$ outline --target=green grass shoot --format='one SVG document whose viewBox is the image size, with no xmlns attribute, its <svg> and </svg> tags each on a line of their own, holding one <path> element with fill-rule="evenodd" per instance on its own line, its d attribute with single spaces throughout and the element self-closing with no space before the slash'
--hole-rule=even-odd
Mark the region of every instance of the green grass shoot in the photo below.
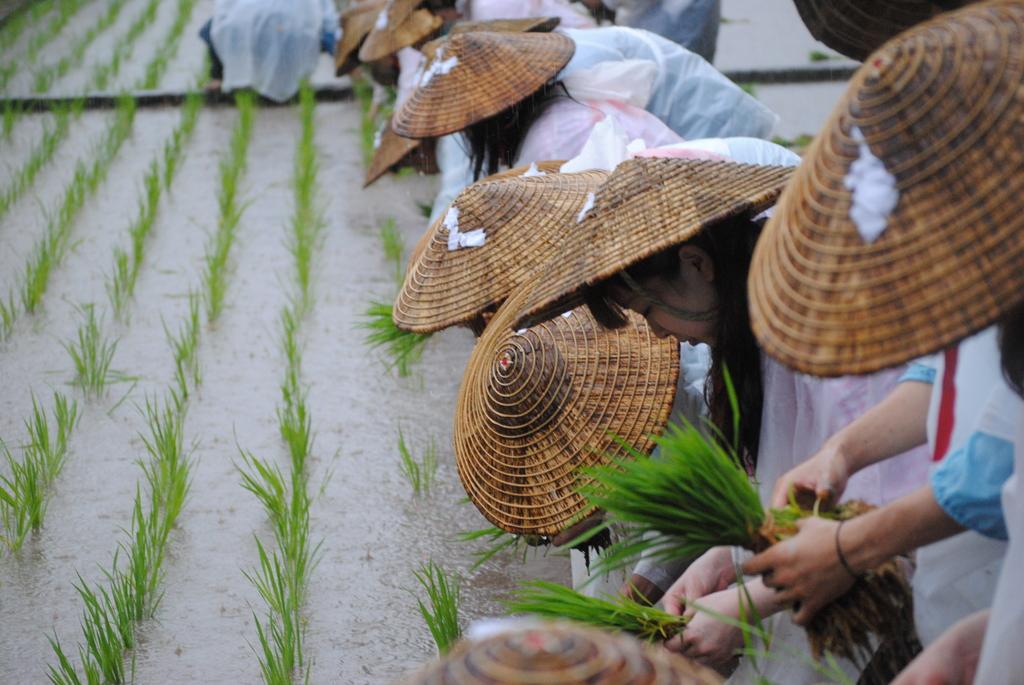
<svg viewBox="0 0 1024 685">
<path fill-rule="evenodd" d="M 251 92 L 239 91 L 234 95 L 238 112 L 238 120 L 232 134 L 227 155 L 222 158 L 219 167 L 220 175 L 219 216 L 217 229 L 212 237 L 205 256 L 203 277 L 208 321 L 212 323 L 218 319 L 223 309 L 227 285 L 228 256 L 237 236 L 237 230 L 244 208 L 239 198 L 239 185 L 245 170 L 249 144 L 251 139 L 255 103 Z"/>
<path fill-rule="evenodd" d="M 429 334 L 419 334 L 401 330 L 395 324 L 392 317 L 392 304 L 383 302 L 372 302 L 366 312 L 365 320 L 358 325 L 368 331 L 365 341 L 371 348 L 382 348 L 389 360 L 388 369 L 395 369 L 401 378 L 409 375 L 412 366 L 422 355 L 424 345 L 429 338 Z"/>
<path fill-rule="evenodd" d="M 397 446 L 400 457 L 400 472 L 412 488 L 413 496 L 418 497 L 428 495 L 434 483 L 438 466 L 436 447 L 432 439 L 425 449 L 422 457 L 419 461 L 413 456 L 406 442 L 403 432 L 399 429 L 398 442 Z"/>
<path fill-rule="evenodd" d="M 77 331 L 77 339 L 66 341 L 63 345 L 71 358 L 75 369 L 74 384 L 78 386 L 87 397 L 100 397 L 108 385 L 124 378 L 123 374 L 113 371 L 111 365 L 118 341 L 108 339 L 102 332 L 102 322 L 96 315 L 94 306 L 90 304 L 80 307 L 82 322 Z"/>
<path fill-rule="evenodd" d="M 421 599 L 417 599 L 418 608 L 441 654 L 446 653 L 462 636 L 458 613 L 460 602 L 460 585 L 458 579 L 446 573 L 441 567 L 431 560 L 412 573 L 426 592 L 426 603 Z"/>
<path fill-rule="evenodd" d="M 400 287 L 403 282 L 405 267 L 403 260 L 404 242 L 400 233 L 396 227 L 395 218 L 388 218 L 381 225 L 379 229 L 379 236 L 381 245 L 385 258 L 394 269 L 396 282 Z"/>
<path fill-rule="evenodd" d="M 458 542 L 475 542 L 479 540 L 484 540 L 489 544 L 483 549 L 472 553 L 476 560 L 469 570 L 474 571 L 499 554 L 507 550 L 516 551 L 521 549 L 524 561 L 529 546 L 525 544 L 526 540 L 523 536 L 512 534 L 495 527 L 489 527 L 483 529 L 461 533 L 457 537 Z"/>
<path fill-rule="evenodd" d="M 650 642 L 667 640 L 682 631 L 687 623 L 685 618 L 673 615 L 649 605 L 639 603 L 622 596 L 611 596 L 600 598 L 587 596 L 564 586 L 543 581 L 534 581 L 523 584 L 506 605 L 510 613 L 529 614 L 551 619 L 566 619 L 610 630 L 630 633 Z"/>
</svg>

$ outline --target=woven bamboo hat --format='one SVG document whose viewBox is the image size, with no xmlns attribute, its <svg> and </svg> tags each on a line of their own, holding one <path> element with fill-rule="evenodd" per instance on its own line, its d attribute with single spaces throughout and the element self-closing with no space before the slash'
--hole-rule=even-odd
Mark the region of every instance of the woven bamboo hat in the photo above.
<svg viewBox="0 0 1024 685">
<path fill-rule="evenodd" d="M 800 371 L 826 376 L 873 372 L 940 349 L 992 323 L 1024 297 L 1024 105 L 1020 94 L 1024 76 L 1024 3 L 1003 1 L 980 4 L 940 17 L 894 39 L 862 66 L 824 129 L 811 146 L 760 239 L 750 273 L 752 326 L 766 352 Z M 883 189 L 883 199 L 871 204 L 858 194 L 873 183 Z"/>
<path fill-rule="evenodd" d="M 710 670 L 665 650 L 646 645 L 631 636 L 563 622 L 555 622 L 505 631 L 481 640 L 460 642 L 445 656 L 404 681 L 404 685 L 577 685 L 584 682 L 590 685 L 718 685 L 723 680 Z"/>
<path fill-rule="evenodd" d="M 485 310 L 503 301 L 517 286 L 534 278 L 538 269 L 556 255 L 566 232 L 575 229 L 577 215 L 587 196 L 595 191 L 607 175 L 602 170 L 561 175 L 551 168 L 555 163 L 546 163 L 536 167 L 538 175 L 522 176 L 529 171 L 520 169 L 475 183 L 462 192 L 433 226 L 422 253 L 411 267 L 394 304 L 393 315 L 396 325 L 403 330 L 426 333 L 469 321 Z M 477 247 L 459 247 L 459 235 L 477 231 L 483 230 L 483 244 Z"/>
<path fill-rule="evenodd" d="M 558 249 L 554 268 L 537 282 L 516 321 L 517 326 L 543 320 L 582 302 L 582 291 L 655 254 L 690 239 L 706 228 L 734 217 L 755 215 L 773 204 L 793 171 L 790 167 L 760 166 L 730 162 L 667 158 L 637 158 L 622 162 L 588 201 L 576 210 L 584 217 L 576 230 L 567 231 Z"/>
<path fill-rule="evenodd" d="M 448 34 L 455 35 L 462 33 L 485 31 L 492 32 L 549 32 L 555 29 L 560 22 L 560 17 L 533 17 L 520 19 L 498 19 L 482 21 L 461 21 L 454 24 Z"/>
<path fill-rule="evenodd" d="M 365 178 L 363 188 L 367 187 L 396 166 L 411 166 L 421 173 L 432 174 L 438 171 L 436 163 L 434 139 L 410 139 L 399 136 L 393 132 L 389 121 L 381 131 L 378 139 L 375 143 L 375 150 Z"/>
<path fill-rule="evenodd" d="M 655 447 L 648 436 L 661 432 L 667 423 L 676 391 L 679 369 L 679 346 L 673 339 L 656 339 L 640 316 L 630 315 L 628 326 L 617 330 L 603 329 L 585 308 L 579 308 L 533 328 L 512 333 L 511 323 L 528 291 L 529 284 L 512 295 L 491 320 L 473 350 L 460 388 L 454 431 L 455 455 L 460 478 L 471 501 L 488 520 L 503 530 L 518 534 L 552 536 L 562 531 L 589 507 L 577 490 L 580 468 L 629 456 L 615 436 L 640 452 L 648 453 Z"/>
<path fill-rule="evenodd" d="M 373 27 L 380 9 L 384 6 L 386 0 L 372 0 L 352 5 L 340 14 L 340 24 L 342 31 L 340 40 L 335 50 L 335 67 L 337 76 L 341 76 L 349 72 L 360 64 L 356 53 L 365 38 Z"/>
<path fill-rule="evenodd" d="M 840 53 L 857 60 L 862 60 L 888 40 L 899 33 L 933 17 L 945 10 L 961 6 L 971 0 L 794 0 L 801 18 L 814 37 Z"/>
<path fill-rule="evenodd" d="M 376 16 L 372 29 L 359 50 L 359 59 L 364 62 L 371 62 L 391 55 L 403 48 L 411 46 L 431 36 L 442 26 L 443 20 L 426 9 L 416 9 L 424 0 L 389 0 Z"/>
<path fill-rule="evenodd" d="M 415 138 L 434 137 L 459 131 L 474 123 L 495 115 L 532 94 L 557 75 L 574 54 L 575 44 L 569 37 L 560 33 L 522 33 L 477 32 L 452 35 L 435 42 L 433 57 L 422 74 L 417 87 L 394 115 L 393 127 L 399 135 Z"/>
</svg>

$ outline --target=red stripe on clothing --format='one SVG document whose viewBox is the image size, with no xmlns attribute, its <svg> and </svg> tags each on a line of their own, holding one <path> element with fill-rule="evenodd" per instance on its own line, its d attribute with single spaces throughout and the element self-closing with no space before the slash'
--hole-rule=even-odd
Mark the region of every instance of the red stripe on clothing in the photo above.
<svg viewBox="0 0 1024 685">
<path fill-rule="evenodd" d="M 956 392 L 955 377 L 958 359 L 958 345 L 946 349 L 944 353 L 944 370 L 943 374 L 934 453 L 933 461 L 941 461 L 949 449 L 955 418 L 955 410 Z"/>
</svg>

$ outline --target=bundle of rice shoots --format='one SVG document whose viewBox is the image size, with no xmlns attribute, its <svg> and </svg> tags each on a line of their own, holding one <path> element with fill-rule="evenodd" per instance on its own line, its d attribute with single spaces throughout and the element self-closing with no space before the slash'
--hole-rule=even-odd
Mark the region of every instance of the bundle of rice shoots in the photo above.
<svg viewBox="0 0 1024 685">
<path fill-rule="evenodd" d="M 738 546 L 757 552 L 797 534 L 796 520 L 813 515 L 836 520 L 860 515 L 872 507 L 861 502 L 848 502 L 829 512 L 802 509 L 794 499 L 787 508 L 764 510 L 755 488 L 734 452 L 691 426 L 670 425 L 663 436 L 654 438 L 661 451 L 661 460 L 637 458 L 587 470 L 590 481 L 580 489 L 592 504 L 608 512 L 608 520 L 622 522 L 630 533 L 606 552 L 602 568 L 609 569 L 628 565 L 643 551 L 661 560 L 691 558 L 719 545 Z M 908 654 L 915 645 L 910 588 L 895 559 L 890 560 L 860 576 L 848 592 L 818 613 L 806 628 L 813 655 L 818 659 L 826 652 L 862 663 L 874 652 L 871 636 L 906 645 Z"/>
<path fill-rule="evenodd" d="M 563 586 L 543 581 L 531 581 L 523 584 L 506 605 L 510 612 L 534 615 L 552 619 L 566 619 L 605 629 L 630 633 L 650 642 L 667 640 L 683 630 L 687 621 L 683 617 L 673 615 L 646 604 L 639 603 L 622 596 L 590 597 Z"/>
</svg>

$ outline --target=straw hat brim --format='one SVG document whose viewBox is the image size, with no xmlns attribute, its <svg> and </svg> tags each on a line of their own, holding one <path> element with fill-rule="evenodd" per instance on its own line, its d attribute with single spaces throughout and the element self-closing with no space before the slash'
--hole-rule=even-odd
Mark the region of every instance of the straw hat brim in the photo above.
<svg viewBox="0 0 1024 685">
<path fill-rule="evenodd" d="M 432 332 L 468 321 L 501 302 L 517 287 L 535 277 L 539 268 L 556 255 L 566 232 L 575 228 L 575 218 L 588 194 L 594 192 L 607 175 L 601 171 L 566 174 L 541 171 L 545 175 L 525 176 L 516 176 L 492 177 L 471 185 L 458 196 L 445 214 L 434 223 L 422 253 L 408 272 L 393 308 L 394 321 L 400 329 L 422 333 Z M 445 224 L 448 213 L 457 216 L 458 231 L 463 232 L 484 229 L 485 243 L 479 247 L 449 248 L 449 230 Z M 547 163 L 543 168 L 551 168 L 555 163 Z"/>
<path fill-rule="evenodd" d="M 399 136 L 392 131 L 389 122 L 381 132 L 379 144 L 376 148 L 362 186 L 366 188 L 395 167 L 405 165 L 412 166 L 422 173 L 436 173 L 437 169 L 434 157 L 434 139 L 410 139 Z"/>
<path fill-rule="evenodd" d="M 931 18 L 942 10 L 930 0 L 794 0 L 798 13 L 813 37 L 840 53 L 859 61 L 864 59 L 888 40 L 903 31 Z"/>
<path fill-rule="evenodd" d="M 591 508 L 576 489 L 584 480 L 579 469 L 631 456 L 627 446 L 647 455 L 654 449 L 650 436 L 664 430 L 673 404 L 679 372 L 679 344 L 673 339 L 657 339 L 641 317 L 630 314 L 628 326 L 615 330 L 602 328 L 584 307 L 533 328 L 513 333 L 510 325 L 526 293 L 524 288 L 513 295 L 496 313 L 473 349 L 460 389 L 454 431 L 455 453 L 459 476 L 468 495 L 481 514 L 499 528 L 514 534 L 554 536 Z"/>
<path fill-rule="evenodd" d="M 783 195 L 756 248 L 749 279 L 753 330 L 767 353 L 799 371 L 824 376 L 874 372 L 941 349 L 993 323 L 1024 298 L 1024 101 L 1019 95 L 1024 78 L 1024 6 L 1014 1 L 976 5 L 935 19 L 894 39 L 861 68 Z M 862 236 L 851 216 L 857 199 L 849 188 L 853 163 L 868 155 L 880 162 L 891 177 L 896 200 L 874 242 Z M 856 127 L 865 142 L 853 139 Z"/>
<path fill-rule="evenodd" d="M 341 38 L 335 50 L 335 68 L 336 76 L 341 76 L 351 71 L 360 64 L 356 53 L 365 38 L 372 29 L 379 9 L 385 4 L 381 2 L 357 7 L 341 15 L 340 20 L 342 31 Z"/>
<path fill-rule="evenodd" d="M 722 685 L 722 678 L 709 669 L 678 655 L 644 643 L 632 636 L 585 626 L 577 623 L 537 621 L 536 624 L 504 631 L 481 640 L 457 642 L 448 653 L 401 681 L 405 685 L 574 685 L 581 683 L 592 685 Z"/>
<path fill-rule="evenodd" d="M 498 19 L 482 21 L 461 21 L 454 24 L 448 34 L 455 35 L 462 33 L 485 31 L 496 32 L 551 32 L 560 24 L 560 17 L 534 17 L 521 19 Z"/>
<path fill-rule="evenodd" d="M 521 326 L 544 320 L 582 302 L 582 291 L 655 254 L 686 241 L 715 225 L 740 216 L 753 216 L 773 205 L 793 172 L 792 168 L 742 164 L 733 162 L 664 158 L 637 158 L 621 163 L 595 193 L 591 207 L 576 230 L 568 231 L 560 245 L 552 269 L 537 281 L 514 325 Z"/>
<path fill-rule="evenodd" d="M 389 21 L 389 25 L 381 29 L 373 28 L 368 35 L 359 50 L 359 59 L 364 62 L 372 62 L 396 53 L 400 49 L 411 46 L 433 35 L 443 25 L 443 20 L 426 9 L 420 9 L 414 11 L 407 17 L 394 24 Z"/>
<path fill-rule="evenodd" d="M 399 135 L 413 138 L 436 137 L 463 130 L 472 124 L 497 114 L 534 93 L 558 74 L 571 58 L 575 50 L 575 41 L 562 33 L 514 33 L 477 32 L 453 35 L 436 42 L 432 56 L 421 77 L 421 81 L 395 114 L 393 125 Z"/>
</svg>

